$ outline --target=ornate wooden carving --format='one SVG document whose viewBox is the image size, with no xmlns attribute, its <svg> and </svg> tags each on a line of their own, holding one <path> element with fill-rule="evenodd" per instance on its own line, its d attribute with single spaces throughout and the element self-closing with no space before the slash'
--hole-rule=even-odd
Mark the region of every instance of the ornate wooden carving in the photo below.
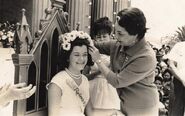
<svg viewBox="0 0 185 116">
<path fill-rule="evenodd" d="M 30 33 L 29 28 L 29 24 L 28 26 L 27 20 L 25 16 L 25 9 L 22 9 L 22 18 L 21 23 L 17 23 L 17 26 L 14 39 L 15 45 L 15 53 L 20 54 L 20 53 L 23 54 L 28 54 L 30 51 L 32 46 L 33 40 Z"/>
<path fill-rule="evenodd" d="M 52 1 L 52 7 L 47 9 L 45 12 L 46 14 L 45 18 L 41 20 L 40 24 L 40 28 L 37 32 L 35 37 L 30 36 L 29 26 L 27 22 L 25 14 L 25 10 L 22 10 L 22 18 L 21 22 L 17 24 L 17 27 L 14 40 L 15 44 L 15 54 L 11 55 L 15 66 L 15 83 L 24 82 L 28 84 L 32 84 L 37 86 L 37 89 L 35 95 L 34 95 L 30 98 L 26 100 L 22 100 L 14 102 L 14 116 L 36 116 L 34 115 L 46 116 L 47 114 L 47 97 L 43 99 L 39 98 L 41 93 L 43 92 L 40 91 L 44 91 L 43 93 L 46 93 L 46 89 L 44 89 L 45 85 L 49 82 L 53 75 L 57 73 L 58 70 L 57 65 L 56 59 L 58 55 L 59 51 L 59 47 L 58 36 L 61 34 L 69 31 L 68 26 L 66 14 L 61 8 L 62 8 L 61 4 L 58 0 L 56 1 Z M 35 74 L 31 74 L 29 73 L 34 73 Z M 35 105 L 31 105 L 31 103 L 33 104 Z"/>
</svg>

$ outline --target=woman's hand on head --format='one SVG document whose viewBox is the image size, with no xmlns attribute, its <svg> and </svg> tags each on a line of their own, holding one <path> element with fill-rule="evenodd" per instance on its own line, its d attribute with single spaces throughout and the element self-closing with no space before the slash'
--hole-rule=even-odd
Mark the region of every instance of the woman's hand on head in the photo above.
<svg viewBox="0 0 185 116">
<path fill-rule="evenodd" d="M 89 48 L 89 52 L 94 62 L 95 62 L 101 59 L 101 56 L 98 49 L 94 46 L 92 46 Z"/>
<path fill-rule="evenodd" d="M 94 41 L 90 38 L 88 38 L 88 40 L 90 44 L 90 46 L 94 46 Z"/>
</svg>

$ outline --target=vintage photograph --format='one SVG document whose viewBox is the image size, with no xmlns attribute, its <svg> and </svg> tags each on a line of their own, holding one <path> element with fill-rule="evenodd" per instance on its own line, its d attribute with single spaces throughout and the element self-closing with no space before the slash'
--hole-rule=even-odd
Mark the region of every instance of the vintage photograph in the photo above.
<svg viewBox="0 0 185 116">
<path fill-rule="evenodd" d="M 185 0 L 0 0 L 0 116 L 185 116 L 185 64 L 183 61 L 185 58 L 185 15 L 184 10 L 185 4 Z"/>
</svg>

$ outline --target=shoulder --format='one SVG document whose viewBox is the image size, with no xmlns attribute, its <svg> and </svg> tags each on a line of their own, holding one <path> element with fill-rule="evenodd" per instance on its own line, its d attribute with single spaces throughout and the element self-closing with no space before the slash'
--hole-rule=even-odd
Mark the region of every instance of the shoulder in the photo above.
<svg viewBox="0 0 185 116">
<path fill-rule="evenodd" d="M 147 43 L 146 43 L 141 51 L 142 53 L 141 52 L 142 56 L 143 56 L 147 59 L 152 60 L 156 60 L 156 56 L 154 51 L 151 46 Z"/>
<path fill-rule="evenodd" d="M 66 84 L 66 80 L 68 77 L 66 76 L 68 76 L 65 71 L 60 71 L 62 72 L 57 73 L 52 79 L 50 83 L 50 84 L 53 83 L 55 84 L 62 89 L 65 84 Z"/>
<path fill-rule="evenodd" d="M 133 69 L 138 70 L 146 70 L 144 71 L 152 69 L 153 70 L 156 66 L 157 62 L 156 58 L 155 53 L 150 46 L 146 45 L 141 49 L 134 55 L 132 63 Z M 141 68 L 138 68 L 139 67 Z"/>
<path fill-rule="evenodd" d="M 64 80 L 66 77 L 67 76 L 65 71 L 60 71 L 62 72 L 58 72 L 52 79 L 51 82 L 54 81 Z M 61 80 L 61 78 L 62 78 L 62 79 Z"/>
<path fill-rule="evenodd" d="M 82 80 L 87 84 L 89 84 L 88 78 L 84 75 L 82 75 Z"/>
<path fill-rule="evenodd" d="M 87 77 L 86 76 L 82 74 L 82 79 L 86 81 L 88 81 Z"/>
</svg>

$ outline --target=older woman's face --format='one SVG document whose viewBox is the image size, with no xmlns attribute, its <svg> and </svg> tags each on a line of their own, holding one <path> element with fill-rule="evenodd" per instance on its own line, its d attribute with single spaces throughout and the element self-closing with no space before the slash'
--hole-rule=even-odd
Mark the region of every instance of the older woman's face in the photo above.
<svg viewBox="0 0 185 116">
<path fill-rule="evenodd" d="M 126 28 L 121 27 L 117 22 L 115 25 L 116 34 L 117 38 L 117 42 L 118 40 L 122 45 L 127 46 L 132 46 L 133 45 L 138 41 L 137 36 L 138 35 L 131 35 L 124 29 Z"/>
</svg>

